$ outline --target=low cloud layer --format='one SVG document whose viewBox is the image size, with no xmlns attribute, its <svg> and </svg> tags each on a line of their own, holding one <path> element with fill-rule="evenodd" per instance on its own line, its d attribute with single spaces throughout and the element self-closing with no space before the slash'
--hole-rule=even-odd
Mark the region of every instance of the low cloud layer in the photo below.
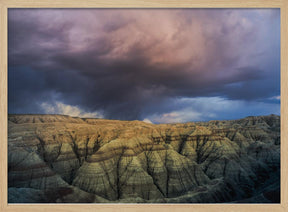
<svg viewBox="0 0 288 212">
<path fill-rule="evenodd" d="M 167 123 L 188 122 L 192 120 L 197 121 L 216 120 L 221 119 L 223 120 L 236 119 L 250 115 L 258 116 L 265 114 L 279 114 L 279 105 L 271 102 L 259 102 L 255 101 L 235 100 L 228 100 L 221 97 L 200 97 L 196 98 L 186 98 L 174 99 L 171 106 L 171 110 L 163 113 L 159 112 L 147 117 L 152 123 Z"/>
<path fill-rule="evenodd" d="M 103 115 L 100 113 L 102 112 L 92 112 L 88 113 L 82 110 L 76 106 L 66 105 L 60 102 L 56 102 L 53 104 L 52 104 L 44 102 L 41 105 L 41 107 L 44 111 L 45 113 L 50 114 L 60 114 L 73 116 L 77 117 L 88 118 L 103 118 Z"/>
<path fill-rule="evenodd" d="M 216 98 L 231 102 L 241 101 L 243 108 L 239 108 L 239 115 L 245 110 L 248 115 L 252 115 L 245 108 L 245 104 L 270 104 L 275 108 L 279 108 L 279 101 L 270 99 L 280 94 L 280 10 L 274 9 L 135 9 L 8 9 L 8 39 L 9 113 L 48 113 L 43 104 L 51 105 L 57 112 L 57 103 L 78 108 L 82 114 L 100 111 L 104 118 L 123 119 L 144 119 L 148 117 L 154 117 L 158 114 L 173 116 L 173 111 L 180 111 L 180 106 L 176 102 L 178 98 L 203 99 Z M 192 121 L 198 117 L 208 121 L 209 117 L 203 118 L 202 111 L 195 109 L 188 110 L 190 102 L 186 102 L 182 113 L 195 114 L 188 120 L 179 117 L 179 121 Z"/>
</svg>

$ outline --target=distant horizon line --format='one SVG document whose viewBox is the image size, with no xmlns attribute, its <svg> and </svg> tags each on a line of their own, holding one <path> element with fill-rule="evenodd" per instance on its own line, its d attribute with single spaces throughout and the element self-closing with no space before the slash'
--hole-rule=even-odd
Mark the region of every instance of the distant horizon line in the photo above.
<svg viewBox="0 0 288 212">
<path fill-rule="evenodd" d="M 15 113 L 8 113 L 8 116 L 23 116 L 27 115 L 44 116 L 64 116 L 73 118 L 86 119 L 94 119 L 105 120 L 124 121 L 139 121 L 150 124 L 175 124 L 179 123 L 183 124 L 193 122 L 201 122 L 220 121 L 226 121 L 239 120 L 254 117 L 261 117 L 276 116 L 281 117 L 281 115 L 274 114 L 272 113 L 268 115 L 257 115 L 253 116 L 253 115 L 242 117 L 244 118 L 230 119 L 213 119 L 205 121 L 194 121 L 180 122 L 162 123 L 152 123 L 154 122 L 149 123 L 143 120 L 138 119 L 130 120 L 115 119 L 103 118 L 85 117 L 74 116 L 70 115 L 62 114 L 35 114 L 29 113 L 25 114 L 23 113 L 19 114 Z"/>
</svg>

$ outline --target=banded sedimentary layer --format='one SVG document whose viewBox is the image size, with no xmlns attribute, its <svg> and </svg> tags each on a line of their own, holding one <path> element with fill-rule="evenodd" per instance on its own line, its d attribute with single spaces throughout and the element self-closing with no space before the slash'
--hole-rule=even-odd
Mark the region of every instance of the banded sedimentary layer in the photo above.
<svg viewBox="0 0 288 212">
<path fill-rule="evenodd" d="M 239 120 L 201 122 L 177 124 L 151 124 L 139 121 L 124 121 L 80 118 L 61 115 L 8 115 L 8 198 L 10 203 L 19 202 L 39 203 L 56 202 L 93 202 L 97 203 L 118 202 L 165 203 L 209 203 L 232 202 L 260 202 L 264 203 L 279 202 L 280 197 L 280 117 L 275 115 L 243 118 Z"/>
</svg>

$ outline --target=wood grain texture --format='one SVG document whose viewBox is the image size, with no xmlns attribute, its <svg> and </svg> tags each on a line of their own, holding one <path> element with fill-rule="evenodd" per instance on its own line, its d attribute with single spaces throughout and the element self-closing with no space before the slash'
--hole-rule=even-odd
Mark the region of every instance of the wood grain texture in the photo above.
<svg viewBox="0 0 288 212">
<path fill-rule="evenodd" d="M 218 7 L 222 8 L 241 7 L 245 8 L 249 7 L 260 8 L 271 8 L 275 7 L 279 8 L 284 4 L 285 0 L 235 0 L 231 1 L 223 0 L 82 0 L 84 1 L 76 0 L 70 0 L 72 1 L 64 0 L 57 0 L 53 1 L 47 0 L 11 0 L 2 0 L 3 4 L 4 4 L 8 7 L 31 7 L 36 8 L 40 7 L 51 8 L 63 7 L 74 8 L 84 7 L 111 8 L 125 7 L 130 8 L 153 8 L 158 7 L 163 8 L 196 8 L 194 7 L 203 8 L 211 8 Z"/>
<path fill-rule="evenodd" d="M 287 122 L 288 124 L 287 110 L 288 104 L 287 99 L 288 95 L 287 91 L 288 91 L 288 42 L 288 1 L 286 1 L 281 8 L 281 202 L 283 207 L 288 211 L 288 154 L 287 156 L 288 149 L 288 145 L 287 141 L 288 137 Z"/>
<path fill-rule="evenodd" d="M 137 211 L 147 211 L 151 212 L 158 211 L 179 211 L 184 212 L 193 210 L 202 212 L 203 211 L 259 211 L 263 212 L 278 211 L 288 211 L 288 125 L 287 101 L 288 91 L 288 0 L 220 0 L 172 0 L 53 0 L 0 0 L 0 56 L 0 134 L 0 211 L 73 211 L 77 212 L 82 211 L 118 211 L 122 212 Z M 54 204 L 37 204 L 33 205 L 23 204 L 7 204 L 7 8 L 84 8 L 180 8 L 281 8 L 281 204 L 205 204 L 179 204 L 175 205 L 167 204 L 163 205 L 157 204 L 151 204 L 147 205 L 139 204 L 70 204 L 61 205 Z"/>
<path fill-rule="evenodd" d="M 8 172 L 7 169 L 7 137 L 8 139 L 7 130 L 7 118 L 8 113 L 7 108 L 7 10 L 5 6 L 1 5 L 0 12 L 1 16 L 0 17 L 0 29 L 1 34 L 0 37 L 0 48 L 1 52 L 0 65 L 0 151 L 1 149 L 0 158 L 0 210 L 5 209 L 5 205 L 7 205 L 7 182 L 8 184 L 7 177 Z"/>
</svg>

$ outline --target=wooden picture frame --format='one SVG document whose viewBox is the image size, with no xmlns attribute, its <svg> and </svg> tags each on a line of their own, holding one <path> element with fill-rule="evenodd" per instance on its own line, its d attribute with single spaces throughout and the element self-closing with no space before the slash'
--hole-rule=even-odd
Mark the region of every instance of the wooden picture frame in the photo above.
<svg viewBox="0 0 288 212">
<path fill-rule="evenodd" d="M 161 211 L 159 210 L 168 211 L 230 211 L 288 211 L 288 144 L 286 140 L 288 139 L 288 132 L 287 128 L 288 120 L 287 105 L 288 87 L 287 83 L 288 81 L 288 1 L 282 0 L 208 0 L 181 0 L 177 1 L 169 0 L 121 0 L 123 1 L 115 0 L 57 0 L 53 1 L 45 0 L 0 0 L 0 22 L 1 26 L 0 47 L 1 51 L 0 70 L 0 144 L 1 151 L 0 156 L 0 211 L 89 211 L 93 210 L 102 211 Z M 8 204 L 7 198 L 7 135 L 7 119 L 8 121 L 7 98 L 8 93 L 7 82 L 7 13 L 9 8 L 280 8 L 281 18 L 281 203 L 279 204 Z"/>
</svg>

